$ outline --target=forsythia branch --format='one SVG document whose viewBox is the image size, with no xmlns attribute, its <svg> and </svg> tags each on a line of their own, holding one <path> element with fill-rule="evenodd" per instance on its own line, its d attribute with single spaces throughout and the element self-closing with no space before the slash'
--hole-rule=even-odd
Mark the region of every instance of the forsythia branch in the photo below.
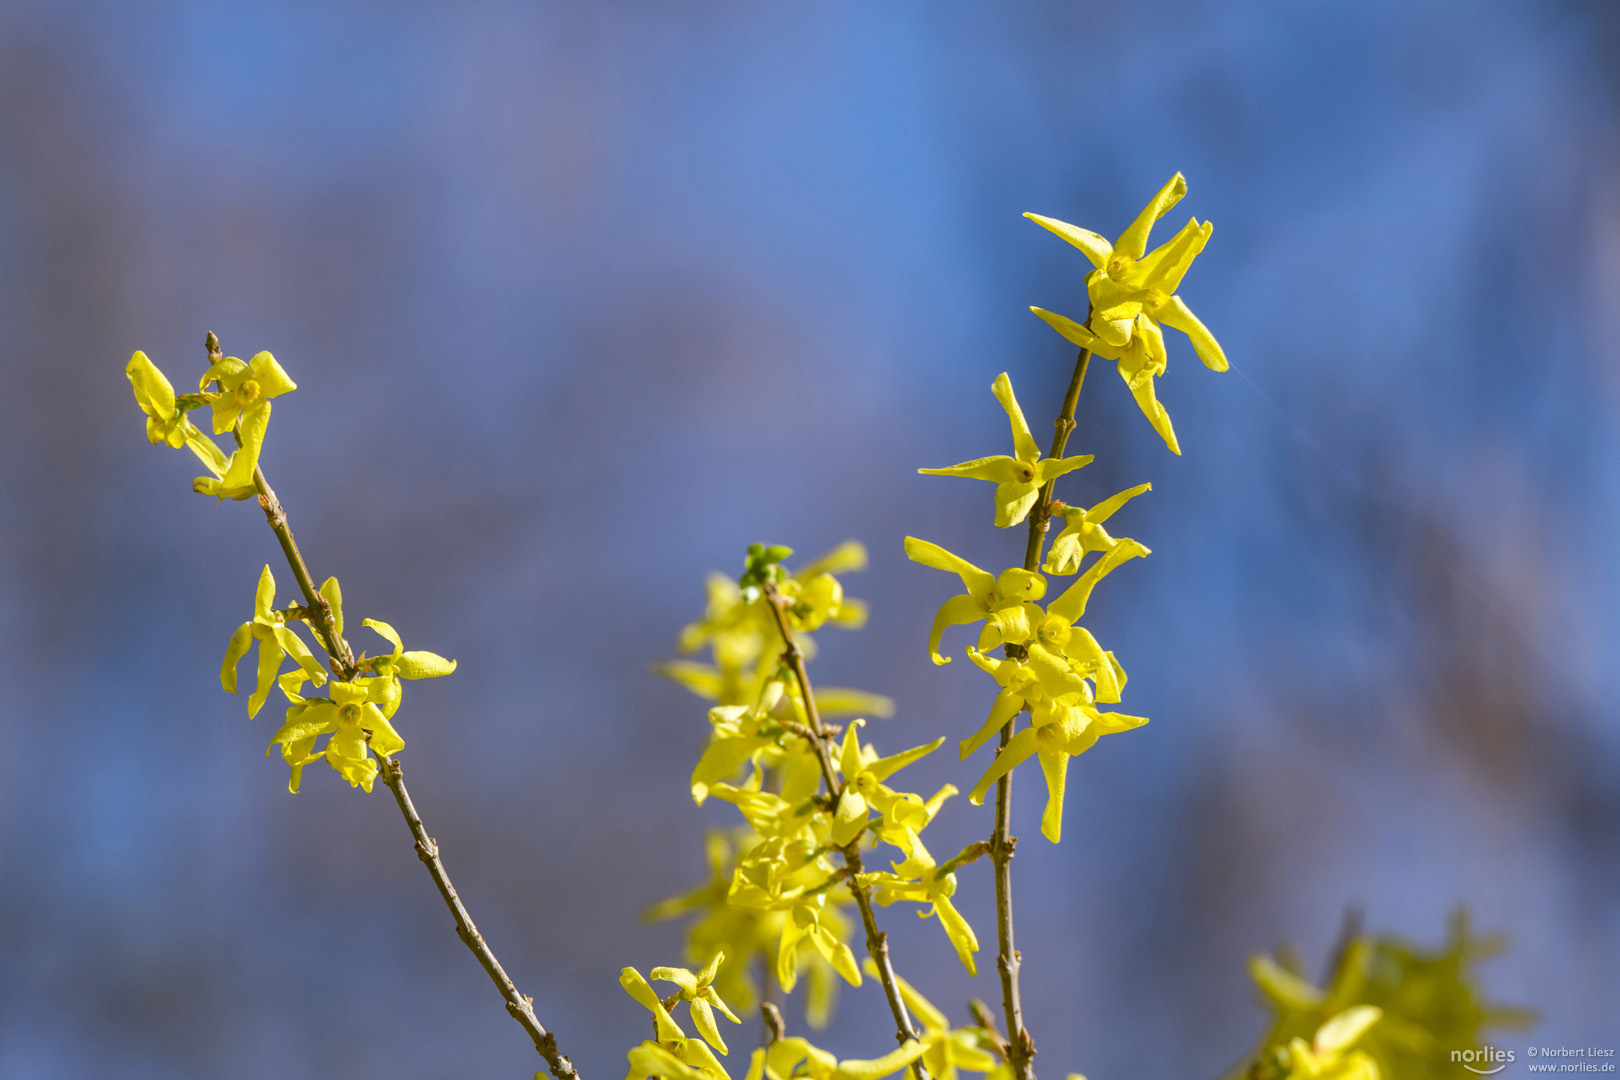
<svg viewBox="0 0 1620 1080">
<path fill-rule="evenodd" d="M 997 967 L 1000 977 L 1007 1030 L 1007 1055 L 1016 1080 L 1035 1080 L 1031 1061 L 1036 1052 L 1033 1041 L 1023 1021 L 1019 981 L 1020 955 L 1015 945 L 1011 889 L 1010 866 L 1017 840 L 1010 833 L 1012 771 L 998 780 L 995 825 L 989 844 L 994 870 L 997 915 L 998 949 Z M 1081 350 L 1057 420 L 1049 459 L 1061 459 L 1074 426 L 1074 416 L 1091 353 Z M 1029 535 L 1023 569 L 1034 574 L 1040 567 L 1042 548 L 1049 525 L 1055 478 L 1044 485 L 1029 516 Z M 1014 732 L 1012 723 L 1001 727 L 999 753 L 1006 748 Z"/>
<path fill-rule="evenodd" d="M 437 844 L 428 834 L 410 798 L 399 761 L 387 757 L 380 760 L 380 777 L 392 792 L 414 838 L 417 855 L 426 866 L 454 918 L 459 936 L 479 961 L 505 999 L 508 1013 L 525 1029 L 557 1080 L 578 1080 L 578 1074 L 568 1058 L 560 1053 L 554 1036 L 541 1025 L 532 1009 L 532 998 L 519 992 L 472 921 L 441 861 Z M 335 626 L 329 604 L 318 591 L 290 527 L 286 513 L 258 465 L 254 466 L 253 481 L 260 504 L 305 598 L 304 615 L 331 659 L 332 669 L 341 681 L 352 681 L 359 672 L 353 652 Z M 209 332 L 206 339 L 209 364 L 217 363 L 223 355 L 216 334 Z"/>
<path fill-rule="evenodd" d="M 561 1055 L 554 1036 L 541 1025 L 532 1009 L 532 998 L 520 993 L 473 923 L 442 863 L 437 842 L 429 836 L 405 788 L 401 764 L 391 757 L 382 763 L 380 777 L 393 793 L 414 837 L 417 855 L 427 868 L 456 922 L 458 935 L 477 958 L 506 1001 L 507 1012 L 525 1029 L 557 1080 L 578 1080 L 578 1074 L 568 1058 Z"/>
<path fill-rule="evenodd" d="M 903 1045 L 918 1038 L 901 995 L 888 951 L 886 934 L 877 927 L 869 889 L 861 885 L 858 877 L 864 870 L 857 838 L 841 850 L 848 872 L 848 886 L 857 903 L 866 933 L 867 950 L 875 964 L 895 1021 L 898 1041 Z M 817 756 L 826 789 L 835 806 L 844 789 L 834 770 L 829 744 L 832 736 L 820 719 L 803 654 L 794 637 L 784 610 L 785 600 L 773 585 L 767 581 L 763 587 L 768 607 L 784 644 L 783 658 L 799 686 L 812 739 L 811 744 Z M 918 1061 L 912 1064 L 917 1080 L 929 1080 L 922 1062 Z"/>
</svg>

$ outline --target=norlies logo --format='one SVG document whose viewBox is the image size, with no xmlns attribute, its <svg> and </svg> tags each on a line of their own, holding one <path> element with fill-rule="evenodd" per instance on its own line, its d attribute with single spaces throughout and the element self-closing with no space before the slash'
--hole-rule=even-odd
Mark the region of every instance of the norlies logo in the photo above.
<svg viewBox="0 0 1620 1080">
<path fill-rule="evenodd" d="M 1502 1071 L 1507 1065 L 1515 1060 L 1515 1052 L 1488 1046 L 1479 1049 L 1451 1050 L 1451 1061 L 1460 1064 L 1470 1071 L 1480 1075 L 1491 1075 Z"/>
</svg>

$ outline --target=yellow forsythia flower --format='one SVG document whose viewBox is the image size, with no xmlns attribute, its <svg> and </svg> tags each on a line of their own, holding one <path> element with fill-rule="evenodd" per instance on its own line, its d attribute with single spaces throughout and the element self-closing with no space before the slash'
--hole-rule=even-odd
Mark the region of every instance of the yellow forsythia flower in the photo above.
<svg viewBox="0 0 1620 1080">
<path fill-rule="evenodd" d="M 325 671 L 302 641 L 286 624 L 284 615 L 274 609 L 275 581 L 267 564 L 256 588 L 253 618 L 236 629 L 230 638 L 220 673 L 222 688 L 228 693 L 237 694 L 237 667 L 240 660 L 256 640 L 260 644 L 257 682 L 248 704 L 249 717 L 256 716 L 278 674 L 284 656 L 290 654 L 312 681 L 319 685 L 325 682 Z"/>
<path fill-rule="evenodd" d="M 1086 280 L 1091 312 L 1084 324 L 1035 306 L 1030 309 L 1073 343 L 1114 361 L 1140 407 L 1174 453 L 1180 450 L 1167 414 L 1157 400 L 1152 380 L 1163 373 L 1167 360 L 1160 324 L 1186 332 L 1203 362 L 1214 371 L 1225 371 L 1229 365 L 1218 342 L 1175 292 L 1191 264 L 1212 233 L 1213 225 L 1192 220 L 1166 244 L 1146 253 L 1147 238 L 1154 223 L 1186 193 L 1185 179 L 1177 172 L 1113 245 L 1092 231 L 1034 213 L 1025 216 L 1079 248 L 1096 267 Z"/>
<path fill-rule="evenodd" d="M 923 565 L 958 574 L 967 592 L 946 601 L 937 612 L 930 631 L 929 650 L 934 664 L 950 664 L 950 658 L 940 655 L 939 644 L 945 627 L 988 620 L 987 633 L 993 628 L 1007 638 L 1017 637 L 1005 624 L 1009 620 L 1028 619 L 1023 606 L 1044 596 L 1047 584 L 1041 575 L 1018 568 L 1007 569 L 999 575 L 992 575 L 964 559 L 931 542 L 907 536 L 903 545 L 908 558 Z"/>
<path fill-rule="evenodd" d="M 1090 455 L 1041 460 L 1040 451 L 1016 399 L 1007 373 L 1003 372 L 993 382 L 992 391 L 1007 413 L 1011 425 L 1015 456 L 1001 455 L 981 458 L 944 468 L 925 468 L 917 470 L 922 474 L 967 477 L 991 481 L 997 484 L 994 498 L 996 526 L 1005 528 L 1022 522 L 1037 499 L 1039 491 L 1047 482 L 1090 463 L 1094 458 Z"/>
<path fill-rule="evenodd" d="M 368 750 L 383 759 L 403 748 L 405 743 L 378 706 L 372 689 L 358 682 L 332 682 L 330 698 L 302 699 L 288 692 L 292 704 L 287 712 L 286 721 L 271 739 L 266 755 L 279 744 L 285 761 L 292 767 L 289 790 L 297 792 L 302 767 L 322 758 L 351 784 L 370 792 L 380 766 L 368 754 Z M 330 736 L 325 747 L 317 751 L 314 745 L 321 736 Z"/>
<path fill-rule="evenodd" d="M 621 970 L 620 982 L 629 995 L 653 1013 L 655 1038 L 642 1043 L 629 1052 L 630 1070 L 625 1080 L 643 1080 L 650 1075 L 681 1078 L 685 1080 L 730 1080 L 725 1069 L 702 1039 L 687 1037 L 643 976 L 632 966 Z"/>
<path fill-rule="evenodd" d="M 700 972 L 695 974 L 688 969 L 662 966 L 653 968 L 650 973 L 651 980 L 674 982 L 677 986 L 680 1000 L 687 1002 L 694 1023 L 702 1037 L 723 1055 L 729 1052 L 714 1020 L 714 1011 L 718 1010 L 734 1023 L 741 1023 L 712 986 L 717 973 L 725 958 L 725 951 L 719 951 Z"/>
<path fill-rule="evenodd" d="M 213 407 L 213 432 L 221 434 L 236 430 L 241 443 L 222 479 L 223 486 L 228 489 L 251 486 L 270 418 L 272 398 L 296 389 L 296 385 L 268 351 L 260 351 L 247 364 L 234 357 L 225 357 L 210 367 L 199 382 L 199 390 L 204 400 Z M 218 391 L 208 390 L 210 383 L 217 383 Z"/>
<path fill-rule="evenodd" d="M 1054 514 L 1064 519 L 1064 527 L 1053 541 L 1043 566 L 1045 573 L 1063 575 L 1077 573 L 1081 562 L 1087 552 L 1108 552 L 1119 543 L 1103 528 L 1103 524 L 1128 501 L 1151 489 L 1151 483 L 1145 483 L 1123 491 L 1088 509 L 1066 506 Z"/>
<path fill-rule="evenodd" d="M 215 443 L 193 425 L 175 394 L 171 383 L 143 352 L 135 351 L 126 367 L 126 375 L 131 384 L 137 404 L 146 415 L 147 436 L 150 442 L 177 448 L 184 446 L 190 449 L 217 479 L 228 467 L 228 459 Z"/>
</svg>

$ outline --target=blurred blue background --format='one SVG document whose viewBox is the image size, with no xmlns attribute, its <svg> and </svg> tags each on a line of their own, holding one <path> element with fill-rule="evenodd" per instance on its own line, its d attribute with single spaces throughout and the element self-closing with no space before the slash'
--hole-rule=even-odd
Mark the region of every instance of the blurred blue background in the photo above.
<svg viewBox="0 0 1620 1080">
<path fill-rule="evenodd" d="M 276 545 L 256 509 L 192 496 L 190 457 L 147 446 L 121 367 L 141 347 L 180 384 L 202 368 L 205 329 L 238 356 L 270 348 L 301 385 L 278 405 L 264 462 L 319 577 L 340 576 L 350 613 L 391 620 L 409 643 L 460 659 L 454 678 L 412 686 L 399 722 L 414 795 L 482 929 L 589 1080 L 617 1076 L 646 1016 L 616 985 L 618 967 L 677 962 L 682 928 L 638 924 L 643 906 L 702 879 L 701 836 L 728 808 L 691 806 L 685 773 L 707 730 L 700 701 L 645 674 L 702 604 L 701 578 L 758 538 L 814 552 L 853 536 L 871 547 L 868 630 L 822 633 L 818 678 L 894 695 L 901 710 L 872 733 L 888 749 L 977 728 L 993 687 L 970 667 L 929 665 L 925 629 L 950 582 L 902 558 L 904 534 L 939 540 L 982 563 L 1016 563 L 1024 538 L 989 527 L 989 486 L 915 475 L 1007 444 L 989 382 L 1007 369 L 1043 441 L 1074 355 L 1026 306 L 1081 313 L 1082 256 L 1018 216 L 1029 209 L 1116 234 L 1175 169 L 1192 185 L 1177 211 L 1218 225 L 1183 291 L 1234 360 L 1215 376 L 1177 335 L 1162 390 L 1186 456 L 1169 455 L 1103 362 L 1087 380 L 1072 450 L 1099 457 L 1058 489 L 1077 503 L 1151 480 L 1116 528 L 1155 549 L 1108 580 L 1087 621 L 1132 673 L 1124 708 L 1154 720 L 1076 762 L 1061 849 L 1039 840 L 1033 776 L 1019 790 L 1015 874 L 1027 1013 L 1043 1077 L 1213 1077 L 1248 1049 L 1264 1023 L 1243 958 L 1287 939 L 1318 961 L 1353 901 L 1373 927 L 1435 942 L 1456 902 L 1514 943 L 1486 972 L 1493 997 L 1542 1011 L 1537 1044 L 1613 1044 L 1620 1007 L 1620 577 L 1613 568 L 1620 525 L 1620 147 L 1615 124 L 1620 9 L 1608 2 L 1436 0 L 835 5 L 665 4 L 36 3 L 0 8 L 0 634 L 0 1078 L 528 1076 L 536 1058 L 457 939 L 388 795 L 353 792 L 322 767 L 289 797 L 283 765 L 262 755 L 277 709 L 252 720 L 217 687 L 218 659 Z M 994 971 L 969 981 L 933 923 L 888 912 L 898 967 L 959 1018 L 969 993 L 995 1000 Z M 858 1058 L 892 1046 L 878 988 L 846 992 L 826 1046 Z M 990 813 L 954 801 L 929 834 L 940 852 L 985 833 Z M 985 865 L 964 873 L 959 903 L 993 951 L 991 885 Z M 942 753 L 914 769 L 919 788 L 977 776 Z"/>
</svg>

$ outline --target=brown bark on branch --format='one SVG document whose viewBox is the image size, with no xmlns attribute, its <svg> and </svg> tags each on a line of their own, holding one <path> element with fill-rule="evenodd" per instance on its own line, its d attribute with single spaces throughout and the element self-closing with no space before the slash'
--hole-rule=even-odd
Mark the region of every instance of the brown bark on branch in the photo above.
<svg viewBox="0 0 1620 1080">
<path fill-rule="evenodd" d="M 474 954 L 503 997 L 508 1012 L 525 1030 L 557 1080 L 578 1080 L 578 1074 L 567 1057 L 561 1055 L 554 1036 L 541 1025 L 532 1009 L 532 998 L 520 993 L 470 918 L 440 859 L 438 845 L 428 834 L 410 798 L 398 760 L 381 759 L 379 776 L 393 794 L 414 838 L 416 853 L 428 870 L 455 921 L 459 937 Z M 305 601 L 303 617 L 309 622 L 330 659 L 331 669 L 340 681 L 352 681 L 359 672 L 352 650 L 336 629 L 328 602 L 321 596 L 294 537 L 282 505 L 259 467 L 255 466 L 254 485 L 259 494 L 258 501 L 296 579 Z M 210 331 L 205 339 L 210 367 L 223 356 L 216 336 Z"/>
</svg>

